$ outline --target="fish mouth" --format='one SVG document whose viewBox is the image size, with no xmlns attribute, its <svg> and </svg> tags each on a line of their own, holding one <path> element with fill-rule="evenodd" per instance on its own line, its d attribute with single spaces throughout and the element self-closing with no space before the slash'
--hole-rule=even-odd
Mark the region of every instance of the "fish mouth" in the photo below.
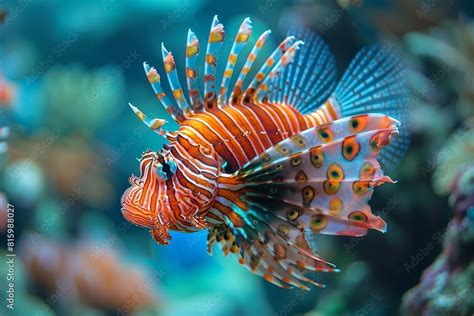
<svg viewBox="0 0 474 316">
<path fill-rule="evenodd" d="M 135 225 L 146 228 L 155 228 L 156 224 L 155 220 L 152 215 L 151 211 L 134 204 L 130 200 L 131 193 L 133 193 L 133 190 L 137 188 L 132 186 L 123 193 L 121 200 L 121 212 L 124 218 L 129 222 Z"/>
<path fill-rule="evenodd" d="M 124 218 L 129 222 L 137 226 L 150 229 L 151 235 L 156 241 L 162 245 L 167 245 L 172 238 L 168 232 L 169 226 L 168 224 L 164 224 L 160 225 L 157 221 L 152 215 L 153 213 L 146 209 L 140 206 L 131 203 L 131 196 L 134 192 L 134 185 L 124 192 L 121 199 L 121 212 Z"/>
</svg>

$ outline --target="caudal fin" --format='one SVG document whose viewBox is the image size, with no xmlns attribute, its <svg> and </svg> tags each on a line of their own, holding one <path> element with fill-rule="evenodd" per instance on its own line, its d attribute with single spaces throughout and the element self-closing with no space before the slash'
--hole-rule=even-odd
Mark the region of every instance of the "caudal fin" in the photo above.
<svg viewBox="0 0 474 316">
<path fill-rule="evenodd" d="M 338 84 L 330 100 L 333 105 L 338 108 L 341 117 L 345 117 L 371 113 L 377 113 L 391 116 L 401 122 L 398 137 L 392 139 L 391 146 L 387 146 L 380 154 L 380 162 L 386 167 L 393 167 L 400 161 L 409 146 L 410 133 L 407 127 L 409 104 L 409 95 L 405 83 L 404 71 L 398 56 L 386 45 L 375 45 L 361 50 L 354 59 Z"/>
</svg>

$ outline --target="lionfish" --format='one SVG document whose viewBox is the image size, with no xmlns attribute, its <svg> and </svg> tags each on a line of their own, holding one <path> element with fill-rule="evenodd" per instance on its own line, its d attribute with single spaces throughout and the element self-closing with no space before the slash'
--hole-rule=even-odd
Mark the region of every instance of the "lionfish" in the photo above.
<svg viewBox="0 0 474 316">
<path fill-rule="evenodd" d="M 386 232 L 386 224 L 380 217 L 373 215 L 368 203 L 375 187 L 393 180 L 384 174 L 379 163 L 392 163 L 400 159 L 407 146 L 406 132 L 398 128 L 408 106 L 401 63 L 386 45 L 375 45 L 359 52 L 337 85 L 335 59 L 319 36 L 304 28 L 292 28 L 287 36 L 261 65 L 255 76 L 249 76 L 270 34 L 270 30 L 262 33 L 248 54 L 241 51 L 249 41 L 252 30 L 251 20 L 247 17 L 240 26 L 229 53 L 220 86 L 216 85 L 216 67 L 225 32 L 216 15 L 212 23 L 205 54 L 203 91 L 199 89 L 198 76 L 201 68 L 196 64 L 200 48 L 198 39 L 192 31 L 188 31 L 186 51 L 186 73 L 187 95 L 182 89 L 173 56 L 162 44 L 164 68 L 174 101 L 167 96 L 160 84 L 161 78 L 156 69 L 144 62 L 144 70 L 157 98 L 180 127 L 174 132 L 162 130 L 166 120 L 147 116 L 135 106 L 129 105 L 142 122 L 169 141 L 160 151 L 145 151 L 140 160 L 140 178 L 133 175 L 129 178 L 130 185 L 121 198 L 123 216 L 133 224 L 150 229 L 152 237 L 164 246 L 171 238 L 169 230 L 191 232 L 208 229 L 208 254 L 217 242 L 225 255 L 231 253 L 250 271 L 283 288 L 297 287 L 308 290 L 310 285 L 325 286 L 305 276 L 307 271 L 331 272 L 338 271 L 334 265 L 321 257 L 308 240 L 315 234 L 362 236 L 370 229 Z M 234 85 L 230 86 L 238 58 L 245 59 Z M 391 146 L 380 150 L 391 142 Z"/>
</svg>

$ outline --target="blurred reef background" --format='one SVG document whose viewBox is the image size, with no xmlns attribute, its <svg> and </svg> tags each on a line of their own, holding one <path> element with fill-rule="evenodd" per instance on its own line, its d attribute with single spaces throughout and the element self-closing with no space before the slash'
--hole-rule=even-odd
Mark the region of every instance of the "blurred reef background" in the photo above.
<svg viewBox="0 0 474 316">
<path fill-rule="evenodd" d="M 3 0 L 0 5 L 0 228 L 2 242 L 0 272 L 0 315 L 370 315 L 473 315 L 474 309 L 474 100 L 474 3 L 468 0 L 410 0 L 388 1 L 364 0 L 310 1 L 242 0 L 234 2 L 208 0 L 64 1 Z M 269 28 L 273 30 L 271 39 L 275 47 L 292 25 L 303 25 L 322 35 L 336 57 L 340 76 L 360 47 L 382 42 L 394 48 L 404 59 L 411 93 L 409 130 L 413 133 L 409 151 L 399 166 L 385 171 L 399 183 L 378 188 L 371 203 L 374 212 L 388 222 L 388 233 L 371 232 L 361 238 L 315 236 L 322 257 L 337 263 L 342 273 L 313 275 L 328 285 L 326 289 L 314 289 L 310 292 L 280 289 L 249 273 L 231 258 L 226 258 L 216 250 L 211 258 L 206 251 L 206 232 L 187 234 L 173 233 L 173 241 L 167 248 L 156 245 L 145 230 L 129 225 L 120 214 L 120 196 L 128 185 L 129 174 L 138 172 L 136 159 L 148 148 L 158 149 L 163 140 L 141 124 L 126 105 L 130 101 L 162 118 L 168 118 L 149 86 L 141 65 L 144 60 L 155 65 L 161 64 L 160 44 L 163 40 L 175 56 L 180 71 L 184 71 L 184 51 L 187 31 L 189 27 L 202 39 L 206 38 L 212 18 L 217 13 L 228 34 L 233 34 L 245 16 L 252 19 L 255 34 Z M 15 310 L 6 309 L 6 281 L 8 272 L 6 238 L 7 202 L 15 207 Z"/>
</svg>

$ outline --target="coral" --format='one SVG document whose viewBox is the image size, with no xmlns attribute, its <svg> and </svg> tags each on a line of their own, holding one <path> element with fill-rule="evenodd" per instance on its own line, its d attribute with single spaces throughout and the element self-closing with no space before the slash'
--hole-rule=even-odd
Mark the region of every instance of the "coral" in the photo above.
<svg viewBox="0 0 474 316">
<path fill-rule="evenodd" d="M 466 168 L 466 165 L 473 163 L 474 158 L 474 118 L 465 123 L 463 127 L 456 131 L 449 139 L 447 143 L 438 154 L 438 164 L 437 169 L 433 176 L 433 184 L 436 191 L 440 194 L 447 194 L 450 190 L 450 186 L 453 182 L 454 178 L 459 174 L 459 170 Z"/>
<path fill-rule="evenodd" d="M 455 144 L 448 145 L 451 149 L 449 155 L 441 161 L 436 175 L 438 186 L 441 191 L 446 190 L 450 192 L 450 199 L 454 212 L 454 216 L 448 226 L 444 240 L 442 252 L 431 266 L 426 269 L 422 275 L 420 284 L 406 293 L 403 299 L 403 314 L 412 315 L 471 315 L 474 311 L 474 297 L 472 293 L 474 289 L 474 164 L 472 152 L 472 142 L 463 139 Z M 469 140 L 472 140 L 472 130 L 468 130 L 469 134 Z"/>
<path fill-rule="evenodd" d="M 124 81 L 122 73 L 120 69 L 116 67 L 105 67 L 91 71 L 89 71 L 78 65 L 72 65 L 65 66 L 56 65 L 45 73 L 43 80 L 45 95 L 45 104 L 47 105 L 49 115 L 47 118 L 49 125 L 66 130 L 80 130 L 86 134 L 101 126 L 109 120 L 117 113 L 117 109 L 121 109 L 118 103 L 123 102 L 122 93 L 124 90 Z"/>
<path fill-rule="evenodd" d="M 109 249 L 98 252 L 95 244 L 82 242 L 72 246 L 54 241 L 35 234 L 27 234 L 20 243 L 20 256 L 35 286 L 48 294 L 47 301 L 56 294 L 62 303 L 78 303 L 106 311 L 112 311 L 123 314 L 155 306 L 157 302 L 155 297 L 154 288 L 156 282 L 150 283 L 140 266 L 127 266 L 123 264 L 117 253 Z M 57 306 L 57 308 L 64 308 L 64 306 Z"/>
<path fill-rule="evenodd" d="M 64 129 L 56 128 L 43 135 L 29 139 L 20 139 L 10 145 L 10 154 L 12 162 L 7 167 L 9 179 L 23 179 L 23 171 L 28 171 L 30 166 L 36 166 L 45 175 L 49 182 L 58 194 L 65 199 L 80 199 L 89 205 L 96 207 L 107 206 L 113 201 L 114 195 L 112 185 L 109 181 L 109 171 L 101 155 L 101 146 L 89 143 L 87 138 L 76 135 L 66 137 Z M 12 185 L 13 189 L 19 185 Z M 21 160 L 25 163 L 20 164 Z"/>
<path fill-rule="evenodd" d="M 456 105 L 458 113 L 455 114 L 461 118 L 465 118 L 474 114 L 474 85 L 472 79 L 474 72 L 474 22 L 461 20 L 449 20 L 424 32 L 413 32 L 406 35 L 404 39 L 406 49 L 413 56 L 424 62 L 426 67 L 436 65 L 438 69 L 429 79 L 429 84 L 434 84 L 439 85 L 442 81 L 446 87 L 442 90 L 449 96 L 444 96 L 447 103 L 452 103 Z"/>
</svg>

